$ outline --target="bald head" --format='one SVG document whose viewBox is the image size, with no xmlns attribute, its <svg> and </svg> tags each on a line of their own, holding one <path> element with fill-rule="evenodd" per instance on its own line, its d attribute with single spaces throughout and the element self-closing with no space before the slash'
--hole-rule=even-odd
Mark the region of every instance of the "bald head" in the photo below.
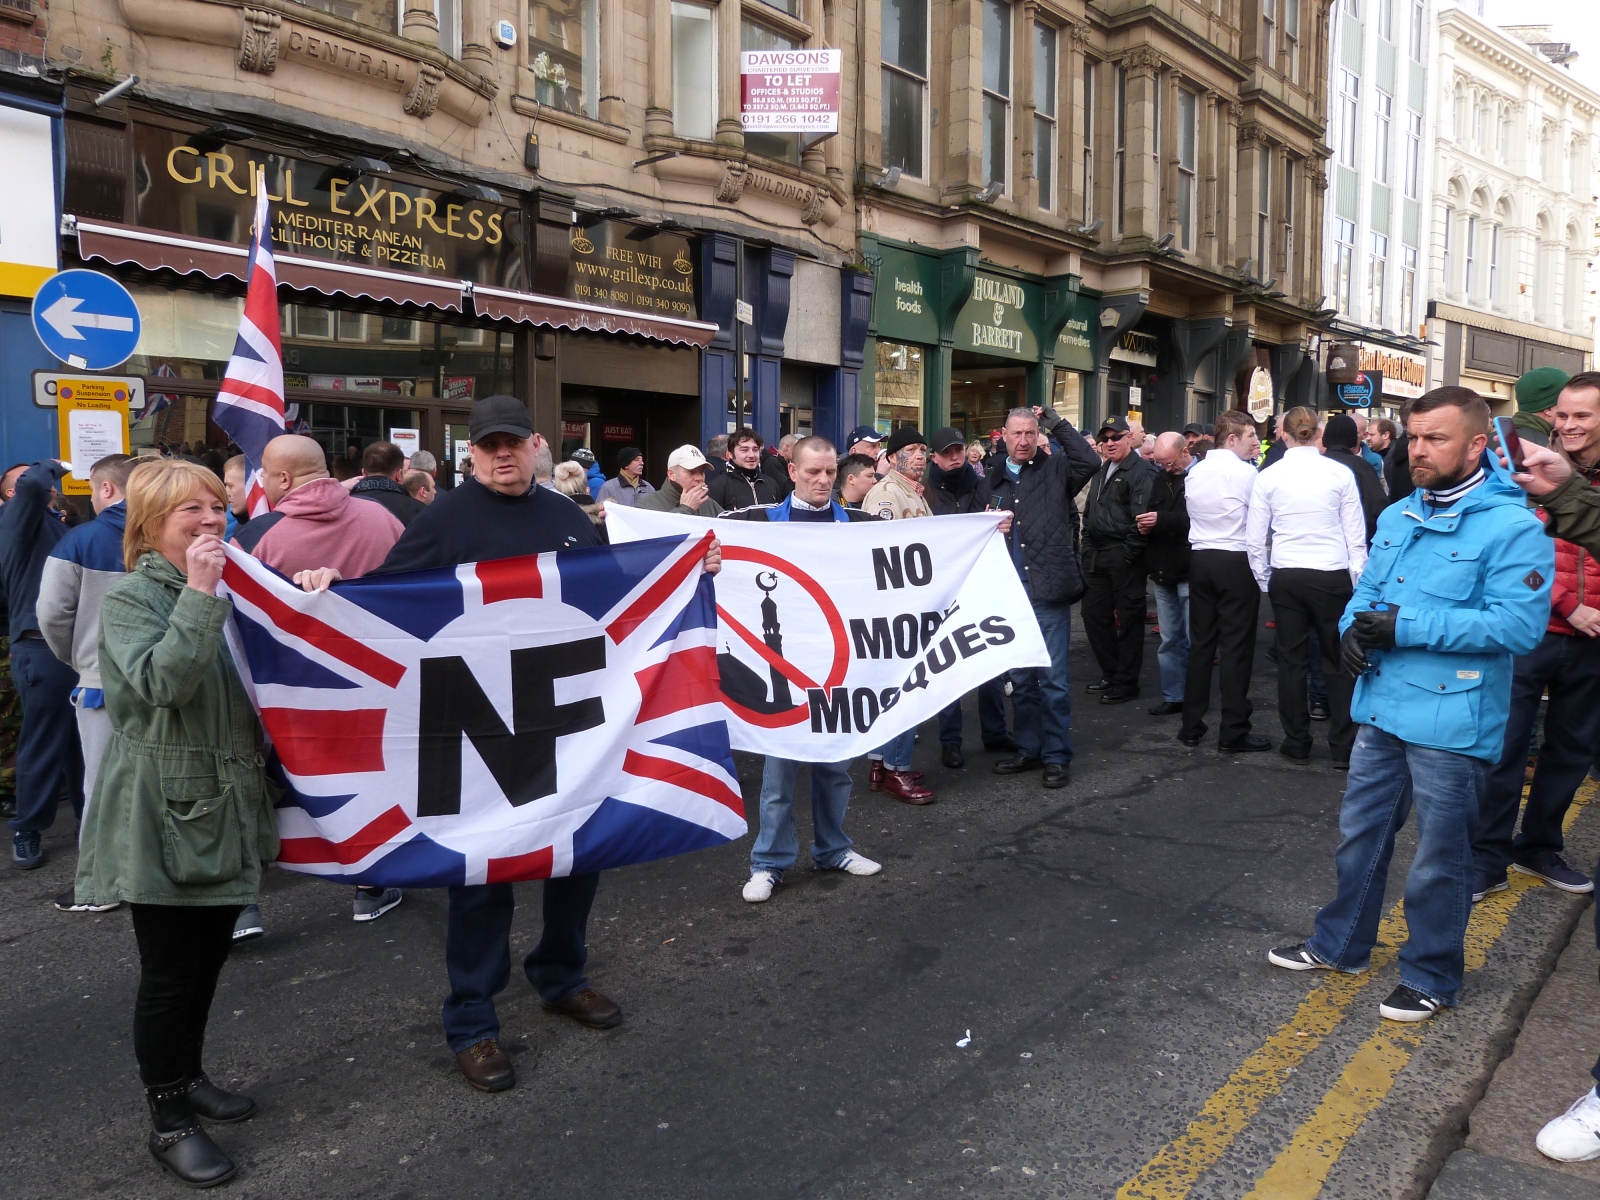
<svg viewBox="0 0 1600 1200">
<path fill-rule="evenodd" d="M 269 504 L 276 506 L 282 497 L 305 483 L 328 476 L 325 454 L 321 445 L 309 437 L 298 435 L 282 435 L 271 440 L 263 452 L 262 465 L 264 490 Z"/>
<path fill-rule="evenodd" d="M 1151 451 L 1151 459 L 1158 467 L 1172 474 L 1183 474 L 1188 468 L 1192 460 L 1185 437 L 1179 432 L 1166 432 L 1158 436 Z"/>
</svg>

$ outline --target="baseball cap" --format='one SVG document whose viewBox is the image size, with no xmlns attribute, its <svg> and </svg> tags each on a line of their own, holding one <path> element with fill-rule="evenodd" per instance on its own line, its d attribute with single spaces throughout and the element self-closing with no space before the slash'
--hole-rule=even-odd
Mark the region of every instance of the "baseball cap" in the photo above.
<svg viewBox="0 0 1600 1200">
<path fill-rule="evenodd" d="M 912 427 L 906 426 L 895 430 L 889 438 L 886 447 L 887 452 L 892 455 L 907 447 L 915 445 L 927 445 L 926 440 L 920 432 Z"/>
<path fill-rule="evenodd" d="M 1099 425 L 1099 434 L 1116 433 L 1127 433 L 1131 430 L 1126 418 L 1119 415 L 1108 417 Z"/>
<path fill-rule="evenodd" d="M 594 465 L 597 460 L 592 450 L 586 447 L 578 447 L 571 452 L 569 459 L 586 467 Z"/>
<path fill-rule="evenodd" d="M 942 452 L 956 446 L 964 446 L 968 443 L 966 436 L 959 430 L 952 427 L 945 427 L 936 431 L 928 441 L 929 448 L 934 452 Z"/>
<path fill-rule="evenodd" d="M 709 462 L 695 445 L 682 445 L 670 453 L 667 464 L 668 469 L 681 469 L 692 470 L 709 466 Z"/>
<path fill-rule="evenodd" d="M 882 440 L 883 435 L 872 425 L 859 425 L 852 430 L 846 440 L 846 447 L 851 446 L 861 441 L 867 441 L 876 443 Z"/>
<path fill-rule="evenodd" d="M 1202 437 L 1208 437 L 1212 435 L 1212 430 L 1211 426 L 1201 423 L 1187 423 L 1182 432 L 1187 435 L 1192 434 Z"/>
<path fill-rule="evenodd" d="M 494 433 L 509 433 L 521 438 L 531 437 L 534 431 L 533 421 L 525 405 L 514 396 L 500 394 L 484 397 L 473 404 L 469 417 L 469 437 L 475 443 Z"/>
</svg>

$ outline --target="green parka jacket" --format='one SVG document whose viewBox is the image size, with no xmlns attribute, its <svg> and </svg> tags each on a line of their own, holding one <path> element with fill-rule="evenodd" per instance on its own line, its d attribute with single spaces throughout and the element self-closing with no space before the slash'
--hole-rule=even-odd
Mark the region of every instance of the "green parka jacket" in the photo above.
<svg viewBox="0 0 1600 1200">
<path fill-rule="evenodd" d="M 82 833 L 76 884 L 77 901 L 199 906 L 245 905 L 255 901 L 263 866 L 277 857 L 278 841 L 273 807 L 276 791 L 264 776 L 259 724 L 222 635 L 232 604 L 189 587 L 185 576 L 160 554 L 146 553 L 134 569 L 107 592 L 102 606 L 99 650 L 105 705 L 113 728 Z"/>
</svg>

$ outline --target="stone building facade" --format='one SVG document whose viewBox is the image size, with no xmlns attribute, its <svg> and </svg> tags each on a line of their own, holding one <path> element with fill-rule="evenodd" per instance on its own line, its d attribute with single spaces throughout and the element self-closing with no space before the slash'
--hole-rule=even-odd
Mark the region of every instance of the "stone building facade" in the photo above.
<svg viewBox="0 0 1600 1200">
<path fill-rule="evenodd" d="M 1504 412 L 1512 407 L 1512 386 L 1521 372 L 1547 364 L 1575 373 L 1593 363 L 1596 150 L 1600 148 L 1600 95 L 1579 84 L 1559 62 L 1573 47 L 1556 41 L 1546 27 L 1495 28 L 1460 8 L 1446 6 L 1438 14 L 1432 199 L 1429 238 L 1429 386 L 1458 383 L 1476 388 Z"/>
<path fill-rule="evenodd" d="M 987 432 L 1019 397 L 1048 402 L 1089 426 L 1110 413 L 1139 412 L 1150 429 L 1176 428 L 1238 404 L 1256 367 L 1269 372 L 1276 404 L 1311 393 L 1315 367 L 1306 355 L 1320 310 L 1328 0 L 949 0 L 886 0 L 862 10 L 857 192 L 863 257 L 877 275 L 869 385 L 879 425 L 950 422 Z"/>
</svg>

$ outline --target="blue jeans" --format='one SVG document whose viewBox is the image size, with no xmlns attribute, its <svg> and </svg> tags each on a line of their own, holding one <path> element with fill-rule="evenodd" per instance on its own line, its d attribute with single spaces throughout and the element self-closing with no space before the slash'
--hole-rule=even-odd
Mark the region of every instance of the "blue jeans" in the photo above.
<svg viewBox="0 0 1600 1200">
<path fill-rule="evenodd" d="M 1002 743 L 1010 736 L 1006 727 L 1004 687 L 1008 676 L 1004 674 L 982 684 L 976 689 L 979 725 L 982 742 L 987 747 Z M 962 700 L 957 700 L 940 712 L 938 725 L 939 739 L 942 745 L 961 745 L 963 733 Z"/>
<path fill-rule="evenodd" d="M 445 961 L 452 990 L 441 1011 L 450 1049 L 458 1053 L 485 1038 L 497 1038 L 500 1028 L 493 997 L 509 985 L 510 953 L 509 937 L 515 905 L 513 883 L 450 887 Z M 588 986 L 583 970 L 587 958 L 586 927 L 599 879 L 598 873 L 548 879 L 543 884 L 543 931 L 538 945 L 523 959 L 524 972 L 543 1003 L 556 1004 Z"/>
<path fill-rule="evenodd" d="M 1564 841 L 1562 823 L 1577 787 L 1583 781 L 1600 743 L 1600 639 L 1547 632 L 1531 653 L 1516 657 L 1502 760 L 1488 772 L 1474 851 L 1476 868 L 1501 880 L 1512 861 L 1532 866 L 1545 854 L 1562 852 Z M 1544 736 L 1518 833 L 1517 824 L 1530 738 L 1537 724 L 1541 696 L 1548 686 L 1550 697 L 1544 720 Z"/>
<path fill-rule="evenodd" d="M 1171 585 L 1154 584 L 1154 588 L 1161 638 L 1157 654 L 1163 699 L 1170 703 L 1183 703 L 1190 645 L 1188 616 L 1189 582 L 1184 580 Z"/>
<path fill-rule="evenodd" d="M 782 873 L 796 864 L 798 848 L 793 812 L 794 793 L 797 774 L 801 765 L 810 765 L 813 830 L 812 861 L 820 868 L 833 868 L 853 844 L 842 828 L 851 790 L 850 761 L 805 764 L 768 756 L 765 761 L 760 799 L 760 827 L 751 852 L 752 869 Z"/>
<path fill-rule="evenodd" d="M 76 815 L 83 814 L 83 762 L 71 692 L 78 680 L 75 672 L 56 658 L 42 638 L 30 635 L 13 641 L 10 652 L 12 676 L 22 704 L 22 723 L 18 738 L 15 775 L 16 815 L 8 824 L 13 831 L 43 831 L 53 826 L 60 798 L 68 797 Z"/>
<path fill-rule="evenodd" d="M 1011 671 L 1015 720 L 1015 742 L 1021 755 L 1050 763 L 1069 764 L 1074 756 L 1070 738 L 1071 708 L 1069 665 L 1071 626 L 1071 604 L 1035 601 L 1033 609 L 1051 659 L 1049 668 L 1022 668 Z"/>
<path fill-rule="evenodd" d="M 886 770 L 898 771 L 910 769 L 912 762 L 917 730 L 914 726 L 903 733 L 892 738 L 868 757 L 882 757 Z"/>
<path fill-rule="evenodd" d="M 1488 764 L 1477 758 L 1408 744 L 1375 727 L 1361 725 L 1356 736 L 1340 818 L 1342 841 L 1336 853 L 1338 888 L 1336 897 L 1317 914 L 1315 935 L 1306 943 L 1314 955 L 1338 969 L 1352 972 L 1368 966 L 1383 912 L 1386 881 L 1396 835 L 1415 806 L 1420 842 L 1405 885 L 1404 908 L 1409 937 L 1399 953 L 1401 983 L 1449 1007 L 1457 1004 L 1464 972 L 1464 936 L 1472 907 L 1473 843 Z"/>
</svg>

